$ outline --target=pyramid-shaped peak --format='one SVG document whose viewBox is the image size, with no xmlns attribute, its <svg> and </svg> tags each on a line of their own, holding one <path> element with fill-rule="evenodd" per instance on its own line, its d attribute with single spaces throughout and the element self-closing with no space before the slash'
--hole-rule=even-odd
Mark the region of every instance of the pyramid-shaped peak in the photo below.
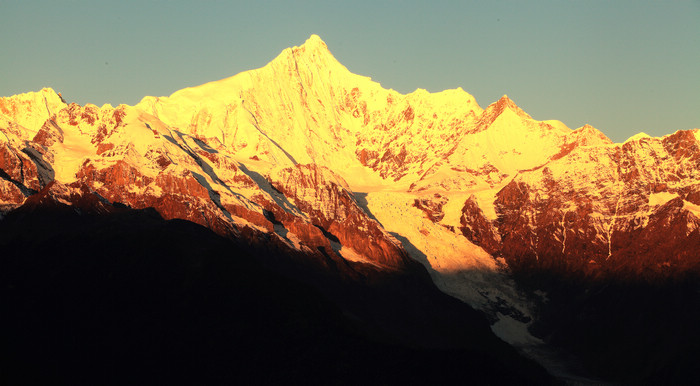
<svg viewBox="0 0 700 386">
<path fill-rule="evenodd" d="M 293 47 L 293 51 L 297 54 L 301 53 L 330 54 L 330 52 L 325 42 L 316 34 L 312 34 L 302 45 L 297 47 Z"/>
<path fill-rule="evenodd" d="M 510 99 L 507 94 L 505 94 L 495 103 L 497 107 L 498 107 L 520 108 L 515 104 L 515 102 Z"/>
<path fill-rule="evenodd" d="M 325 42 L 317 35 L 313 34 L 301 45 L 284 49 L 270 64 L 273 66 L 280 66 L 292 68 L 296 72 L 303 68 L 314 69 L 333 69 L 337 71 L 347 72 L 347 69 L 339 63 L 329 50 Z"/>
<path fill-rule="evenodd" d="M 494 118 L 501 115 L 505 110 L 510 110 L 521 117 L 531 119 L 531 117 L 526 113 L 512 100 L 508 96 L 504 94 L 500 99 L 486 108 L 485 113 L 487 115 Z"/>
<path fill-rule="evenodd" d="M 585 125 L 571 132 L 571 134 L 575 140 L 579 145 L 585 145 L 589 146 L 596 145 L 605 145 L 613 143 L 607 136 L 597 129 L 589 124 L 585 124 Z"/>
<path fill-rule="evenodd" d="M 3 97 L 3 99 L 21 99 L 26 100 L 40 98 L 46 98 L 50 101 L 60 99 L 61 94 L 56 92 L 53 88 L 49 87 L 45 87 L 40 90 L 36 92 L 32 91 L 20 94 L 13 95 L 9 97 Z"/>
<path fill-rule="evenodd" d="M 306 65 L 310 65 L 318 67 L 324 67 L 330 65 L 335 65 L 338 63 L 329 50 L 325 43 L 318 35 L 312 34 L 301 46 L 295 46 L 285 49 L 273 62 L 289 64 L 293 62 L 295 67 L 302 63 Z"/>
<path fill-rule="evenodd" d="M 303 45 L 304 46 L 310 47 L 317 46 L 327 47 L 326 43 L 320 38 L 320 36 L 316 34 L 312 34 L 305 42 Z"/>
</svg>

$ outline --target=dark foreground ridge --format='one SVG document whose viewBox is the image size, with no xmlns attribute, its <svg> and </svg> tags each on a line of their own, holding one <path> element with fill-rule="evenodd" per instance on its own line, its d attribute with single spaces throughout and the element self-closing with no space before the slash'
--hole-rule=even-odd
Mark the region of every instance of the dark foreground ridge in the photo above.
<svg viewBox="0 0 700 386">
<path fill-rule="evenodd" d="M 611 278 L 592 279 L 583 275 L 563 275 L 559 272 L 541 270 L 516 273 L 516 280 L 530 293 L 543 291 L 547 294 L 544 303 L 540 297 L 539 310 L 531 331 L 553 347 L 562 349 L 577 356 L 586 373 L 620 384 L 693 384 L 697 382 L 697 360 L 700 355 L 700 278 L 692 274 L 665 280 L 650 281 L 643 277 Z"/>
<path fill-rule="evenodd" d="M 314 270 L 290 262 L 282 273 L 265 268 L 261 262 L 285 259 L 271 251 L 221 237 L 201 226 L 182 220 L 165 221 L 153 210 L 114 209 L 111 214 L 79 214 L 74 208 L 57 206 L 13 212 L 0 221 L 0 303 L 2 310 L 0 377 L 5 384 L 216 384 L 227 383 L 270 384 L 547 384 L 552 380 L 540 367 L 516 354 L 514 350 L 491 334 L 482 315 L 427 285 L 415 286 L 411 278 L 374 277 L 364 282 L 324 279 Z M 427 343 L 436 332 L 454 337 L 450 347 L 436 338 L 432 348 Z M 324 282 L 338 282 L 331 288 L 320 288 Z M 399 333 L 383 335 L 393 325 Z M 415 335 L 411 342 L 401 337 Z M 301 281 L 290 277 L 299 274 Z"/>
</svg>

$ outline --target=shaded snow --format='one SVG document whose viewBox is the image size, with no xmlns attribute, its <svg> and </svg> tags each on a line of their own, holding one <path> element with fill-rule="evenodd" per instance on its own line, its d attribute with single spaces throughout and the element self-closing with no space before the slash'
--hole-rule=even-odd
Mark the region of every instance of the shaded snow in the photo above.
<svg viewBox="0 0 700 386">
<path fill-rule="evenodd" d="M 498 313 L 498 321 L 491 326 L 492 331 L 501 339 L 513 345 L 520 346 L 537 345 L 545 343 L 542 340 L 531 335 L 528 330 L 528 323 L 524 323 L 514 319 L 512 317 Z"/>
<path fill-rule="evenodd" d="M 683 209 L 687 210 L 692 213 L 697 217 L 700 218 L 700 205 L 697 205 L 685 200 L 683 202 Z"/>
</svg>

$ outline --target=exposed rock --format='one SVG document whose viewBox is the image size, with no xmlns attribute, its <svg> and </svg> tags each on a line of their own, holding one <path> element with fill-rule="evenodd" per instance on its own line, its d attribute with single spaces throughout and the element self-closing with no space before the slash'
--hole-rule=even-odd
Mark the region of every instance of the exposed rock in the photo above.
<svg viewBox="0 0 700 386">
<path fill-rule="evenodd" d="M 498 229 L 503 239 L 502 250 L 511 267 L 518 269 L 545 269 L 596 276 L 621 275 L 636 275 L 651 279 L 683 274 L 689 270 L 695 270 L 698 261 L 693 254 L 696 207 L 692 202 L 683 203 L 685 198 L 696 199 L 698 171 L 697 140 L 693 132 L 681 132 L 659 139 L 647 138 L 629 142 L 617 147 L 576 148 L 544 168 L 523 173 L 497 194 L 496 206 L 499 214 Z M 652 245 L 665 246 L 660 249 Z"/>
<path fill-rule="evenodd" d="M 473 195 L 466 200 L 462 209 L 462 214 L 460 218 L 461 230 L 462 234 L 473 243 L 481 247 L 489 253 L 495 255 L 500 251 L 501 247 L 500 243 L 501 241 L 498 231 L 492 223 L 487 219 L 475 200 Z"/>
<path fill-rule="evenodd" d="M 442 208 L 447 201 L 447 200 L 438 193 L 436 193 L 431 197 L 422 198 L 414 200 L 414 206 L 424 211 L 429 219 L 433 222 L 437 223 L 443 219 L 445 215 Z"/>
<path fill-rule="evenodd" d="M 370 219 L 357 204 L 351 194 L 347 189 L 347 185 L 343 179 L 328 169 L 315 165 L 297 165 L 293 167 L 280 170 L 272 179 L 273 186 L 287 197 L 293 200 L 296 206 L 306 214 L 314 225 L 318 226 L 335 238 L 343 245 L 351 248 L 380 265 L 396 269 L 405 269 L 408 261 L 408 256 L 398 242 L 391 236 L 374 220 Z"/>
</svg>

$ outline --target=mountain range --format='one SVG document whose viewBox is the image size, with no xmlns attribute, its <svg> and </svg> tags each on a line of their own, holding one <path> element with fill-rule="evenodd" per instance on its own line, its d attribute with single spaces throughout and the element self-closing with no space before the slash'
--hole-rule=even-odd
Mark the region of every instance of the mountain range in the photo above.
<svg viewBox="0 0 700 386">
<path fill-rule="evenodd" d="M 94 311 L 102 301 L 122 303 L 140 297 L 158 317 L 142 317 L 145 324 L 166 318 L 174 334 L 148 326 L 160 346 L 177 339 L 182 315 L 157 303 L 158 283 L 173 286 L 183 296 L 165 295 L 178 307 L 201 307 L 226 315 L 195 321 L 197 332 L 212 323 L 221 334 L 197 333 L 198 343 L 178 346 L 174 351 L 206 353 L 218 381 L 234 379 L 217 362 L 225 358 L 274 375 L 262 379 L 246 372 L 248 382 L 313 379 L 320 383 L 341 375 L 339 383 L 359 383 L 358 375 L 342 366 L 365 368 L 375 383 L 484 380 L 494 383 L 546 383 L 552 381 L 539 365 L 516 354 L 518 350 L 563 380 L 637 382 L 689 379 L 692 360 L 700 354 L 697 278 L 700 273 L 700 130 L 682 130 L 657 139 L 642 133 L 617 144 L 589 125 L 573 130 L 559 121 L 536 121 L 506 96 L 484 108 L 462 88 L 435 93 L 420 90 L 404 95 L 351 72 L 338 62 L 316 34 L 302 45 L 286 49 L 264 67 L 160 97 L 147 96 L 134 106 L 78 106 L 50 88 L 0 99 L 0 239 L 8 313 L 34 322 L 11 321 L 24 338 L 10 337 L 5 355 L 27 371 L 42 364 L 22 341 L 63 337 L 44 359 L 47 363 L 67 350 L 88 363 L 116 363 L 133 350 L 156 350 L 140 341 L 101 361 L 84 355 L 89 337 L 66 326 L 95 315 L 112 318 L 114 311 Z M 212 352 L 200 340 L 236 342 L 245 328 L 262 341 L 242 344 L 253 357 L 229 353 L 220 345 Z M 203 302 L 208 296 L 226 296 L 256 316 L 242 322 L 226 302 Z M 77 360 L 47 377 L 89 383 L 96 378 L 74 378 Z M 41 321 L 63 313 L 62 324 L 41 335 Z M 291 365 L 279 366 L 296 355 L 328 365 L 316 373 L 298 357 Z M 82 299 L 67 312 L 50 300 Z M 85 284 L 79 288 L 55 284 L 56 275 Z M 278 351 L 267 367 L 250 358 Z M 400 361 L 430 364 L 430 368 L 405 370 Z M 160 276 L 171 269 L 185 281 L 165 281 Z M 128 319 L 126 334 L 137 334 L 140 321 Z M 131 282 L 141 283 L 130 294 L 113 295 Z M 93 287 L 105 292 L 100 300 L 83 297 Z M 174 354 L 159 369 L 188 360 Z M 96 277 L 122 274 L 124 280 L 98 281 Z M 144 371 L 147 354 L 138 363 L 124 362 Z M 42 307 L 26 310 L 27 298 Z M 125 313 L 151 315 L 128 306 Z M 94 340 L 110 346 L 120 339 Z M 308 350 L 288 348 L 310 342 Z M 79 337 L 72 341 L 64 336 L 68 331 Z M 460 358 L 472 364 L 463 371 Z M 328 341 L 314 335 L 325 330 Z"/>
</svg>

